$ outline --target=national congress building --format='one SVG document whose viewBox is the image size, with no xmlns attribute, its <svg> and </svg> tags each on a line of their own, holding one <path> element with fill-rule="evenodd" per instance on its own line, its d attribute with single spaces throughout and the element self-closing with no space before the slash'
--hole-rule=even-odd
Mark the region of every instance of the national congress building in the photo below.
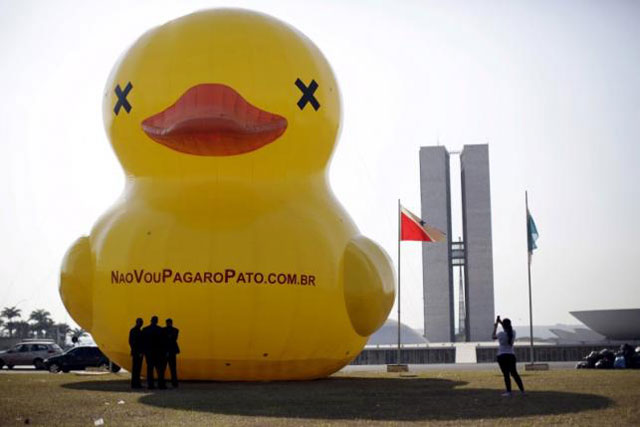
<svg viewBox="0 0 640 427">
<path fill-rule="evenodd" d="M 429 342 L 451 342 L 455 340 L 454 317 L 454 298 L 453 267 L 460 266 L 464 269 L 460 308 L 460 317 L 465 341 L 489 341 L 495 313 L 494 306 L 489 158 L 488 145 L 465 145 L 460 153 L 463 238 L 461 242 L 451 240 L 452 232 L 450 178 L 450 154 L 444 146 L 420 147 L 421 208 L 422 217 L 430 224 L 446 232 L 449 237 L 448 245 L 423 244 L 424 334 Z"/>
</svg>

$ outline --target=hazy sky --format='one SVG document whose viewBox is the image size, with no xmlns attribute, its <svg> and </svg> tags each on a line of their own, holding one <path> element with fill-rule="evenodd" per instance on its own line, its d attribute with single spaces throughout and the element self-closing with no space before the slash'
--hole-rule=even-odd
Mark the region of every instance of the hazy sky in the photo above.
<svg viewBox="0 0 640 427">
<path fill-rule="evenodd" d="M 59 321 L 70 321 L 56 290 L 62 255 L 76 238 L 86 233 L 124 188 L 123 174 L 102 129 L 101 96 L 109 71 L 120 54 L 149 28 L 199 9 L 220 6 L 238 6 L 265 12 L 296 26 L 319 46 L 335 70 L 343 97 L 343 129 L 329 173 L 334 191 L 365 235 L 379 242 L 397 261 L 397 199 L 420 215 L 418 147 L 440 143 L 453 151 L 471 143 L 489 143 L 490 155 L 496 312 L 528 324 L 524 190 L 529 189 L 530 207 L 541 235 L 533 261 L 534 323 L 576 323 L 569 310 L 640 307 L 638 272 L 640 219 L 640 1 L 410 1 L 229 2 L 204 1 L 154 2 L 0 1 L 0 306 L 17 305 L 26 313 L 43 306 Z M 419 243 L 402 243 L 403 322 L 422 328 L 422 279 Z M 452 157 L 452 187 L 459 186 L 459 159 Z M 454 216 L 460 213 L 459 190 L 453 189 Z M 461 233 L 460 219 L 454 225 L 454 238 Z"/>
</svg>

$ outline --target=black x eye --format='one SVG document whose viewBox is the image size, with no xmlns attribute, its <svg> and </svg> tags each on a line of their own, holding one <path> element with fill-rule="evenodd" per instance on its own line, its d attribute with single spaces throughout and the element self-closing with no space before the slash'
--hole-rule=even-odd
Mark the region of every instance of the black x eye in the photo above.
<svg viewBox="0 0 640 427">
<path fill-rule="evenodd" d="M 313 78 L 308 87 L 298 78 L 294 84 L 302 91 L 302 96 L 297 103 L 298 106 L 302 111 L 309 102 L 316 111 L 320 108 L 320 105 L 316 98 L 313 95 L 318 87 L 318 85 Z"/>
<path fill-rule="evenodd" d="M 114 112 L 117 116 L 121 108 L 125 109 L 128 114 L 131 109 L 131 105 L 126 98 L 133 86 L 129 81 L 123 91 L 118 83 L 115 89 L 115 93 L 118 99 L 114 108 Z"/>
</svg>

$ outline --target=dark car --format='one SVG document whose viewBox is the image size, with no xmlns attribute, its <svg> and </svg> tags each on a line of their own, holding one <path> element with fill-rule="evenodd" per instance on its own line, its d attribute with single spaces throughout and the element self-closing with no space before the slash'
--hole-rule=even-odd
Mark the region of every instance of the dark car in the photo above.
<svg viewBox="0 0 640 427">
<path fill-rule="evenodd" d="M 49 358 L 44 361 L 45 368 L 54 373 L 59 371 L 68 372 L 71 370 L 83 370 L 89 367 L 101 367 L 105 369 L 109 369 L 109 359 L 95 346 L 78 346 L 70 349 L 60 355 Z M 114 363 L 111 363 L 111 372 L 118 372 L 122 368 Z"/>
</svg>

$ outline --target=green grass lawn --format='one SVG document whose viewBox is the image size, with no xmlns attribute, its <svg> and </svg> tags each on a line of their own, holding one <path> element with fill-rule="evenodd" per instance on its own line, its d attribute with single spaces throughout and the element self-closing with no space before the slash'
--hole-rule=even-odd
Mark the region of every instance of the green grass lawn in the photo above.
<svg viewBox="0 0 640 427">
<path fill-rule="evenodd" d="M 502 378 L 497 369 L 492 372 L 443 371 L 419 373 L 417 377 L 401 377 L 396 374 L 367 372 L 363 373 L 337 374 L 328 379 L 304 382 L 243 383 L 191 382 L 181 384 L 180 389 L 134 392 L 128 389 L 128 375 L 81 376 L 73 374 L 0 374 L 0 425 L 24 425 L 27 418 L 30 424 L 53 425 L 93 425 L 95 419 L 103 418 L 105 425 L 246 425 L 358 424 L 411 422 L 420 423 L 509 425 L 513 424 L 636 425 L 640 422 L 640 371 L 556 371 L 521 373 L 528 392 L 526 396 L 501 397 Z"/>
</svg>

